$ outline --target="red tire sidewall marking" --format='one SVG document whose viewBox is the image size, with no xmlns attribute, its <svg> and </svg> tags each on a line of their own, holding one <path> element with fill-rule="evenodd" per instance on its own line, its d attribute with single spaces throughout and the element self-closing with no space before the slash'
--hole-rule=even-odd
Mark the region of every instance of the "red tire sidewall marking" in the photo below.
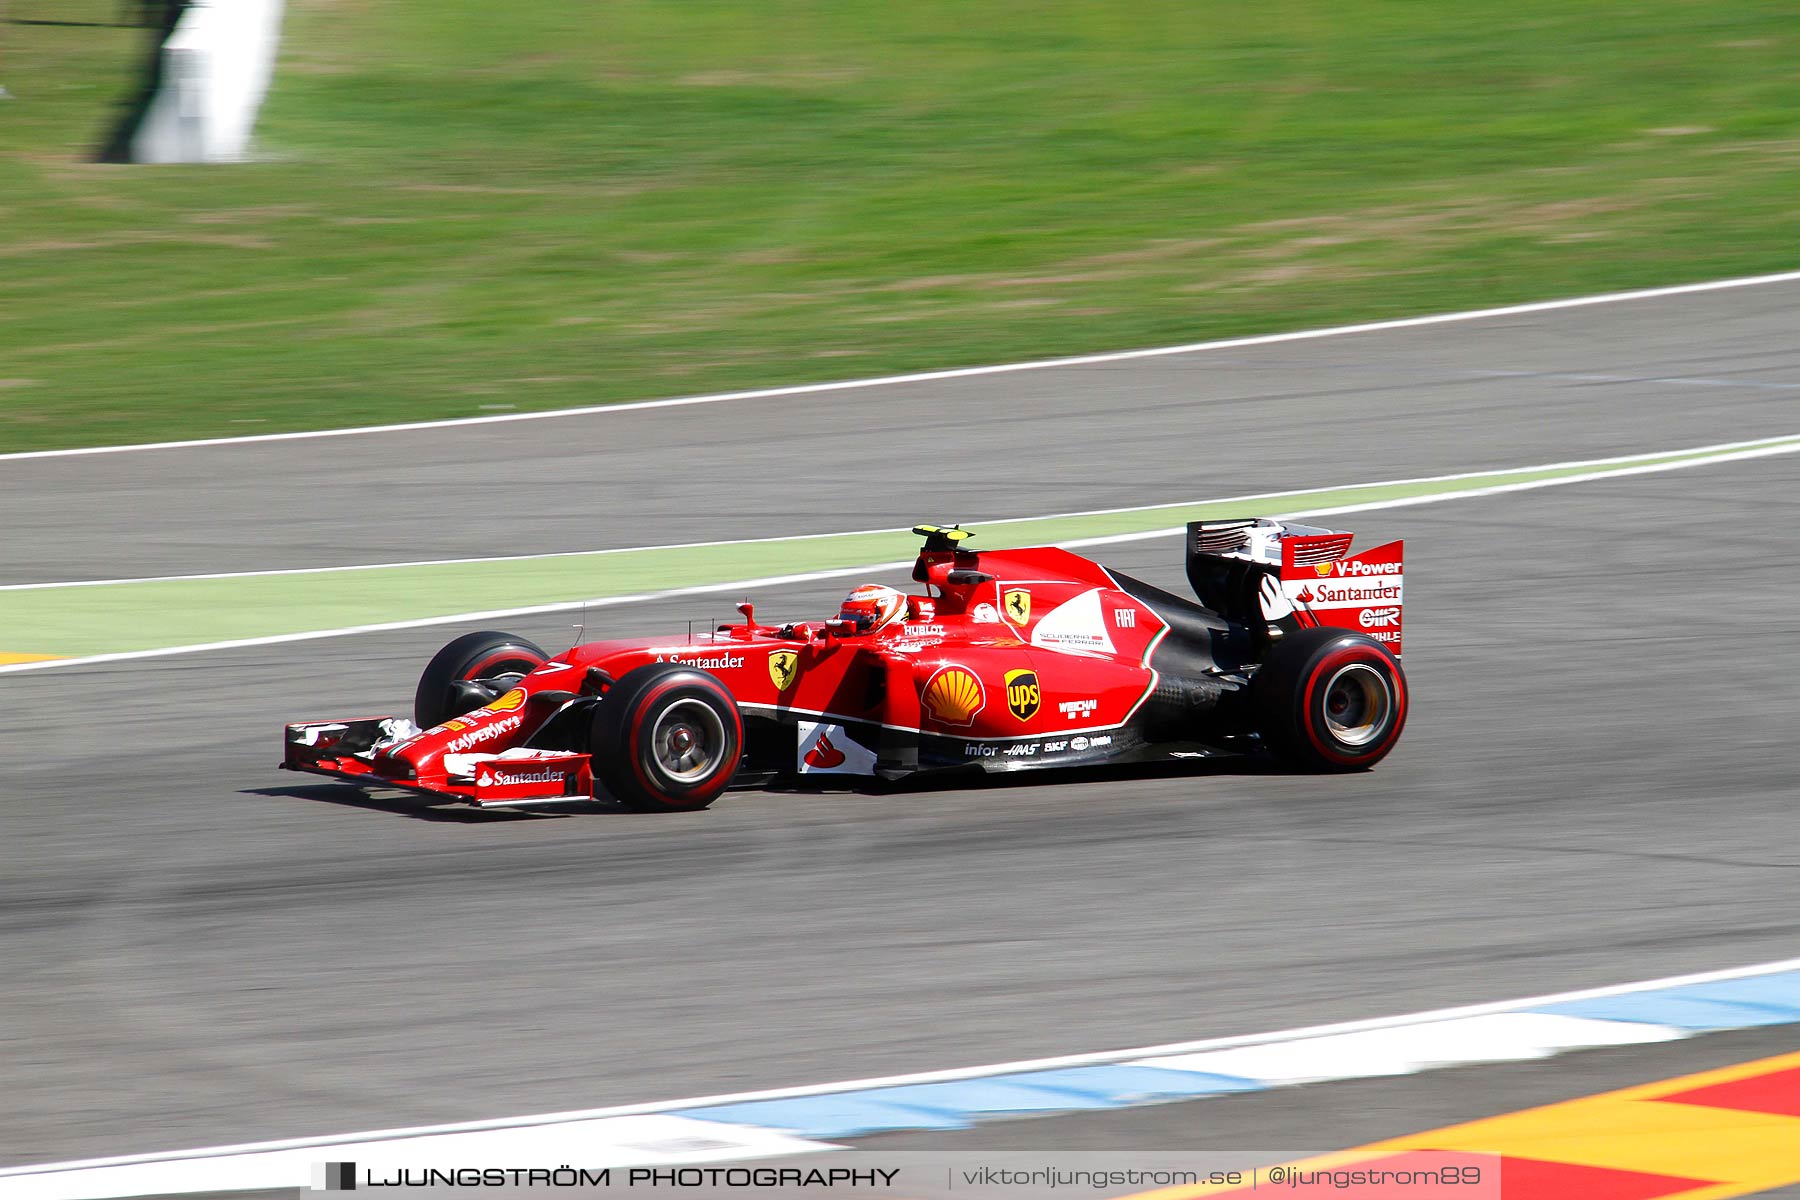
<svg viewBox="0 0 1800 1200">
<path fill-rule="evenodd" d="M 522 648 L 510 648 L 491 653 L 465 670 L 458 678 L 465 680 L 472 680 L 482 677 L 488 668 L 509 661 L 533 661 L 535 656 Z M 548 659 L 536 659 L 533 666 L 542 666 Z"/>
<path fill-rule="evenodd" d="M 1399 735 L 1406 715 L 1406 688 L 1395 661 L 1386 650 L 1369 644 L 1358 643 L 1347 646 L 1326 655 L 1310 673 L 1301 703 L 1300 722 L 1303 732 L 1315 750 L 1329 761 L 1342 765 L 1352 765 L 1370 760 L 1385 752 Z M 1387 668 L 1386 677 L 1392 696 L 1395 710 L 1387 733 L 1379 743 L 1358 753 L 1348 754 L 1326 742 L 1315 728 L 1313 700 L 1321 681 L 1340 667 L 1355 662 L 1380 663 Z"/>
<path fill-rule="evenodd" d="M 723 701 L 731 716 L 727 733 L 735 730 L 737 743 L 741 746 L 742 733 L 741 720 L 736 705 L 722 689 L 709 686 L 692 679 L 678 680 L 663 683 L 641 697 L 628 716 L 627 751 L 633 772 L 641 786 L 653 796 L 668 794 L 668 788 L 653 781 L 649 776 L 645 762 L 647 749 L 640 738 L 645 724 L 640 718 L 654 702 L 669 692 L 685 688 L 701 687 L 716 699 Z M 722 792 L 732 773 L 721 768 L 713 780 L 691 790 L 679 793 L 683 799 L 704 798 Z"/>
</svg>

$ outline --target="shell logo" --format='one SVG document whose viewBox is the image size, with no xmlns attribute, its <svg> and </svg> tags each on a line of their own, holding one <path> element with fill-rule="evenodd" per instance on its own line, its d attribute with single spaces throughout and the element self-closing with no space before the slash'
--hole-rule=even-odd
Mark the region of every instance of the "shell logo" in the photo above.
<svg viewBox="0 0 1800 1200">
<path fill-rule="evenodd" d="M 517 710 L 525 703 L 526 693 L 521 688 L 514 688 L 496 700 L 485 706 L 489 713 L 499 713 Z"/>
<path fill-rule="evenodd" d="M 953 725 L 969 725 L 985 703 L 985 693 L 979 680 L 968 668 L 953 665 L 943 667 L 933 674 L 922 689 L 921 698 L 928 715 L 939 723 Z"/>
<path fill-rule="evenodd" d="M 1323 577 L 1330 575 L 1334 564 L 1330 562 L 1314 564 L 1314 569 L 1317 575 Z"/>
</svg>

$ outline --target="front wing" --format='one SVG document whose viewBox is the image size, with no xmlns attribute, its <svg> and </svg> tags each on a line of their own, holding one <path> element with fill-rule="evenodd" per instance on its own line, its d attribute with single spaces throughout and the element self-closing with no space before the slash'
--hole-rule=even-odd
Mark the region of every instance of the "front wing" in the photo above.
<svg viewBox="0 0 1800 1200">
<path fill-rule="evenodd" d="M 397 740 L 412 724 L 400 718 L 378 717 L 338 721 L 297 723 L 286 725 L 282 768 L 325 776 L 366 786 L 393 787 L 440 799 L 456 800 L 480 807 L 507 807 L 586 802 L 592 798 L 592 779 L 589 755 L 572 752 L 516 749 L 499 753 L 449 756 L 444 774 L 421 778 L 399 777 L 384 773 L 374 751 Z"/>
</svg>

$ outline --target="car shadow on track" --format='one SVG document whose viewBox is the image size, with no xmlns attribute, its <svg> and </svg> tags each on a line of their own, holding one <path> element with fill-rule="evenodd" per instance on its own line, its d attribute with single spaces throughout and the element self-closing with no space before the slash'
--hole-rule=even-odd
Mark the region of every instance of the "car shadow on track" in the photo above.
<svg viewBox="0 0 1800 1200">
<path fill-rule="evenodd" d="M 789 779 L 736 789 L 736 794 L 875 797 L 937 792 L 991 790 L 1064 784 L 1147 781 L 1180 778 L 1288 774 L 1281 766 L 1255 757 L 1223 757 L 1210 759 L 1033 770 L 990 774 L 979 769 L 938 771 L 891 781 L 836 776 Z M 455 802 L 435 802 L 405 791 L 369 791 L 352 784 L 326 783 L 240 789 L 242 795 L 313 801 L 427 821 L 473 825 L 577 816 L 643 816 L 610 799 L 597 799 L 542 809 L 477 808 Z"/>
<path fill-rule="evenodd" d="M 624 812 L 622 807 L 610 801 L 597 800 L 559 806 L 553 810 L 489 809 L 449 802 L 440 804 L 408 793 L 372 792 L 351 784 L 326 784 L 240 789 L 240 794 L 276 798 L 301 799 L 391 814 L 426 821 L 477 825 L 595 813 Z"/>
<path fill-rule="evenodd" d="M 842 777 L 801 777 L 765 785 L 757 790 L 778 794 L 821 794 L 836 793 L 874 796 L 959 790 L 982 790 L 1084 783 L 1123 782 L 1225 776 L 1287 774 L 1281 765 L 1255 757 L 1222 757 L 1218 758 L 1060 768 L 1048 768 L 990 773 L 977 768 L 934 771 L 891 781 L 853 779 Z"/>
</svg>

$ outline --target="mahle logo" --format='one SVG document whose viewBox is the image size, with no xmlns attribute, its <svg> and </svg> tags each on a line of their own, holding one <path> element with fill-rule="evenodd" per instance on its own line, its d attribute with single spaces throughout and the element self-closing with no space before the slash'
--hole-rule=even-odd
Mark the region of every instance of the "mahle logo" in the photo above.
<svg viewBox="0 0 1800 1200">
<path fill-rule="evenodd" d="M 1041 706 L 1041 688 L 1035 671 L 1028 669 L 1016 669 L 1006 673 L 1004 678 L 1009 711 L 1020 721 L 1027 721 L 1036 714 Z"/>
</svg>

